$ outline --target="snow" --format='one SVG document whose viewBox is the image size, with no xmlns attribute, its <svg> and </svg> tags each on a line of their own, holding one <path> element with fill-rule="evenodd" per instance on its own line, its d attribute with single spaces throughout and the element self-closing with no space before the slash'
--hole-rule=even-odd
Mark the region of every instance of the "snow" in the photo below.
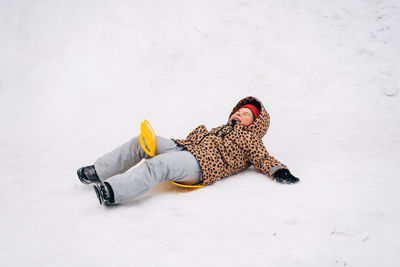
<svg viewBox="0 0 400 267">
<path fill-rule="evenodd" d="M 398 266 L 397 254 L 400 249 L 400 204 L 399 200 L 400 112 L 399 90 L 400 78 L 400 3 L 394 0 L 319 1 L 315 0 L 251 1 L 36 1 L 0 1 L 0 150 L 1 192 L 0 249 L 2 266 Z M 91 187 L 81 184 L 76 177 L 76 168 L 94 163 L 95 159 L 138 133 L 140 122 L 147 118 L 160 136 L 182 138 L 199 125 L 204 124 L 210 129 L 226 122 L 233 106 L 242 98 L 251 94 L 262 100 L 271 116 L 271 125 L 264 142 L 270 154 L 286 164 L 302 181 L 295 185 L 282 185 L 251 169 L 196 191 L 179 190 L 169 183 L 160 184 L 141 198 L 117 207 L 100 206 Z"/>
</svg>

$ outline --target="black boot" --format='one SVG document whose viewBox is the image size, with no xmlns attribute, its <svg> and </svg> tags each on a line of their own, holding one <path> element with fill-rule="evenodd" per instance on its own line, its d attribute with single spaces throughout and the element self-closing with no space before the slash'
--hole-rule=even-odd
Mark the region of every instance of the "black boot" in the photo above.
<svg viewBox="0 0 400 267">
<path fill-rule="evenodd" d="M 111 205 L 115 204 L 114 198 L 114 194 L 112 188 L 109 183 L 105 182 L 104 183 L 97 185 L 95 185 L 93 186 L 100 203 L 101 204 L 107 205 Z"/>
<path fill-rule="evenodd" d="M 78 177 L 82 183 L 86 184 L 97 183 L 101 183 L 101 182 L 96 172 L 95 167 L 96 166 L 93 165 L 84 167 L 78 169 L 77 172 Z"/>
</svg>

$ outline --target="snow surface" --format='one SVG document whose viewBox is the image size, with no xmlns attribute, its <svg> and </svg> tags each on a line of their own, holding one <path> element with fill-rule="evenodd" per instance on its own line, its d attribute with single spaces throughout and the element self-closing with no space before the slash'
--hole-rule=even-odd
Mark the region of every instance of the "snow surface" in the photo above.
<svg viewBox="0 0 400 267">
<path fill-rule="evenodd" d="M 0 208 L 0 253 L 2 266 L 399 266 L 400 236 L 400 166 L 400 106 L 399 95 L 400 73 L 400 2 L 395 0 L 320 1 L 316 0 L 248 1 L 100 1 L 0 0 L 0 175 L 1 179 Z M 121 206 L 109 208 L 99 205 L 91 186 L 81 185 L 76 176 L 76 169 L 93 163 L 96 158 L 137 134 L 141 120 L 148 119 L 158 134 L 167 137 L 183 138 L 198 125 L 204 124 L 210 129 L 225 123 L 232 108 L 239 99 L 252 94 L 262 100 L 271 116 L 271 126 L 263 141 L 271 154 L 288 166 L 302 181 L 295 185 L 282 185 L 251 169 L 196 191 L 182 191 L 167 183 L 161 184 L 141 198 Z"/>
</svg>

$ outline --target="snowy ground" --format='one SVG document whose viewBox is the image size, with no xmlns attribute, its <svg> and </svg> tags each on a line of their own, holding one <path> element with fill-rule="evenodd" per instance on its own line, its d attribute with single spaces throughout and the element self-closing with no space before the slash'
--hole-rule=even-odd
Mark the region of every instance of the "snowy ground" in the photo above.
<svg viewBox="0 0 400 267">
<path fill-rule="evenodd" d="M 400 236 L 400 168 L 398 163 L 400 154 L 400 3 L 395 0 L 321 1 L 317 0 L 249 1 L 47 1 L 0 0 L 0 164 L 1 189 L 0 251 L 2 266 L 399 266 Z M 160 136 L 183 138 L 198 125 L 205 124 L 210 129 L 225 123 L 234 104 L 240 99 L 252 94 L 263 101 L 271 116 L 271 125 L 264 142 L 270 153 L 288 166 L 302 181 L 295 185 L 281 185 L 251 169 L 194 192 L 181 191 L 169 184 L 161 184 L 141 198 L 121 206 L 109 208 L 99 205 L 91 187 L 80 184 L 75 173 L 77 168 L 92 163 L 99 156 L 137 134 L 141 120 L 148 119 Z"/>
</svg>

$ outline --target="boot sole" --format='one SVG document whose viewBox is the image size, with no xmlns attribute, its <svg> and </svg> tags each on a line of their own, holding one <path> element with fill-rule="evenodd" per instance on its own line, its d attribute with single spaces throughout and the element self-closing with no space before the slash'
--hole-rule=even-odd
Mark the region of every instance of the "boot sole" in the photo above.
<svg viewBox="0 0 400 267">
<path fill-rule="evenodd" d="M 83 178 L 83 174 L 82 172 L 83 168 L 81 168 L 77 170 L 77 175 L 80 181 L 84 184 L 90 184 L 90 182 L 89 182 L 85 179 Z"/>
<path fill-rule="evenodd" d="M 101 205 L 103 204 L 102 197 L 101 199 L 101 194 L 99 188 L 97 186 L 93 186 L 94 189 L 100 204 Z"/>
</svg>

